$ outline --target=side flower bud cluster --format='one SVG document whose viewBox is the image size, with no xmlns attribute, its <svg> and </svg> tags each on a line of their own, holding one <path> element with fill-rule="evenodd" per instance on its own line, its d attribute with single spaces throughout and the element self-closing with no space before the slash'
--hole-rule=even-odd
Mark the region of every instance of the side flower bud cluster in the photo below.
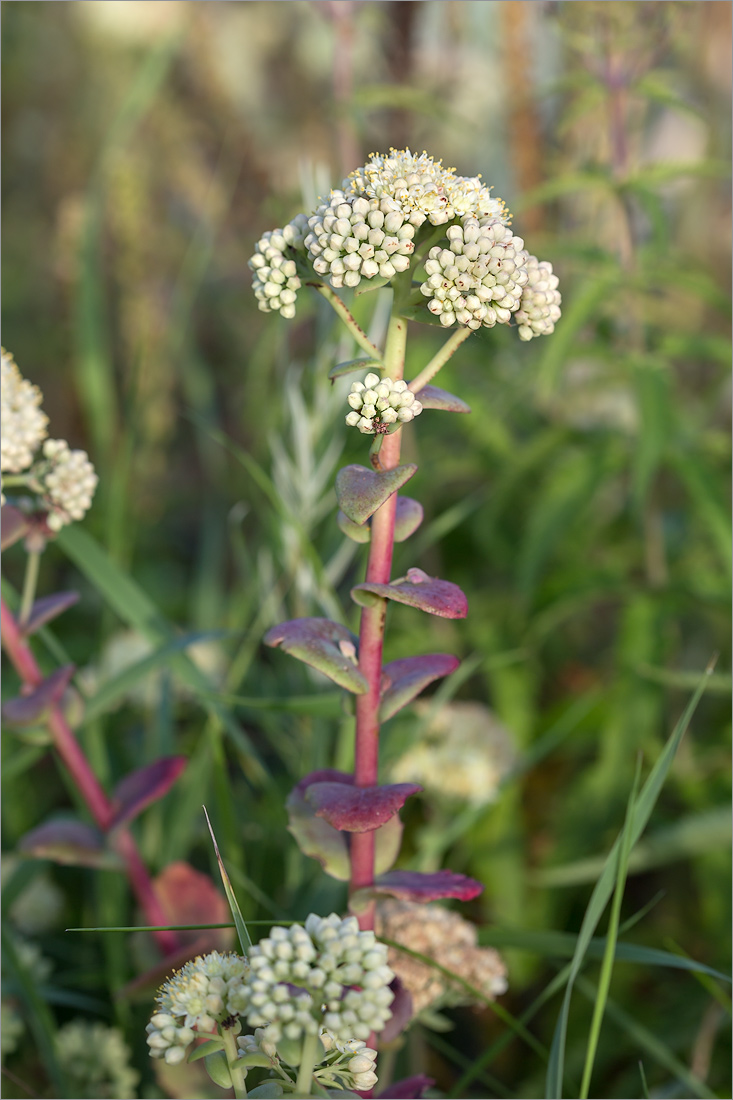
<svg viewBox="0 0 733 1100">
<path fill-rule="evenodd" d="M 376 1084 L 378 1079 L 375 1070 L 377 1051 L 367 1046 L 363 1041 L 353 1040 L 344 1043 L 336 1041 L 329 1032 L 325 1031 L 321 1033 L 321 1042 L 328 1053 L 323 1068 L 317 1070 L 315 1075 L 323 1085 L 336 1085 L 343 1089 L 348 1089 L 362 1092 L 372 1089 Z"/>
<path fill-rule="evenodd" d="M 355 917 L 340 919 L 335 913 L 324 919 L 311 913 L 304 926 L 296 925 L 289 928 L 273 927 L 270 935 L 253 947 L 250 956 L 251 970 L 230 1003 L 233 1011 L 244 1016 L 250 1026 L 263 1029 L 262 1036 L 268 1042 L 277 1043 L 284 1039 L 295 1041 L 326 1028 L 336 1040 L 366 1039 L 372 1031 L 380 1031 L 389 1018 L 393 994 L 389 987 L 394 975 L 386 964 L 387 948 L 376 941 L 373 933 L 360 931 Z"/>
<path fill-rule="evenodd" d="M 345 418 L 347 425 L 356 427 L 364 434 L 385 434 L 392 425 L 409 422 L 422 412 L 422 406 L 404 380 L 393 381 L 388 378 L 382 379 L 372 372 L 365 377 L 364 382 L 353 382 L 347 400 L 352 410 Z"/>
<path fill-rule="evenodd" d="M 91 504 L 99 480 L 85 451 L 70 449 L 67 441 L 46 439 L 48 418 L 41 409 L 42 394 L 38 387 L 23 379 L 12 357 L 3 348 L 2 363 L 0 429 L 2 453 L 0 466 L 12 483 L 36 493 L 37 501 L 21 505 L 28 510 L 36 510 L 39 506 L 47 513 L 46 524 L 51 531 L 57 531 L 73 521 L 82 519 Z"/>
<path fill-rule="evenodd" d="M 551 265 L 531 257 L 522 240 L 507 228 L 511 218 L 504 204 L 479 177 L 465 177 L 425 153 L 392 149 L 386 154 L 372 153 L 365 165 L 354 170 L 311 215 L 300 214 L 289 226 L 263 235 L 249 264 L 254 273 L 254 290 L 261 309 L 293 317 L 300 280 L 297 273 L 308 265 L 316 277 L 336 289 L 357 287 L 364 281 L 390 282 L 412 267 L 423 268 L 417 279 L 421 294 L 429 300 L 422 305 L 418 291 L 409 299 L 410 316 L 419 320 L 420 309 L 427 308 L 445 328 L 460 325 L 473 329 L 517 322 L 521 340 L 551 333 L 560 313 L 560 297 Z M 436 227 L 445 227 L 445 239 L 434 245 Z"/>
<path fill-rule="evenodd" d="M 233 953 L 221 954 L 215 951 L 189 961 L 162 986 L 157 995 L 158 1009 L 147 1026 L 147 1041 L 152 1058 L 163 1058 L 170 1065 L 181 1063 L 186 1055 L 186 1050 L 197 1034 L 212 1034 L 222 1022 L 237 1011 L 234 1006 L 249 970 L 246 960 Z"/>
<path fill-rule="evenodd" d="M 425 271 L 428 277 L 420 286 L 421 293 L 429 299 L 428 309 L 447 327 L 457 323 L 473 329 L 492 327 L 498 323 L 508 323 L 519 306 L 523 287 L 528 283 L 527 262 L 529 258 L 522 238 L 516 236 L 498 220 L 482 224 L 476 218 L 467 218 L 462 225 L 450 225 L 446 232 L 448 247 L 433 247 L 425 264 Z"/>
<path fill-rule="evenodd" d="M 265 233 L 255 246 L 255 253 L 247 264 L 253 272 L 253 290 L 260 309 L 265 312 L 277 311 L 288 320 L 294 317 L 297 292 L 302 285 L 298 276 L 295 255 L 302 246 L 304 232 L 307 227 L 307 218 L 301 214 L 282 229 L 277 229 Z"/>
</svg>

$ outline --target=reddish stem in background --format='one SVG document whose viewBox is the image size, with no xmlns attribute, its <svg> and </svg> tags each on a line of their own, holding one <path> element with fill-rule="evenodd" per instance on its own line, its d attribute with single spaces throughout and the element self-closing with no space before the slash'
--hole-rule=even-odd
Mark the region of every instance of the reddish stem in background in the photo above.
<svg viewBox="0 0 733 1100">
<path fill-rule="evenodd" d="M 369 684 L 368 693 L 356 696 L 355 782 L 357 786 L 372 786 L 378 783 L 379 720 L 380 690 L 385 619 L 387 600 L 380 600 L 376 606 L 362 608 L 359 643 L 359 667 Z M 367 582 L 390 583 L 397 496 L 395 492 L 377 511 L 372 518 L 370 547 L 366 575 Z M 351 892 L 374 883 L 375 831 L 361 833 L 352 833 L 350 838 Z M 406 323 L 402 318 L 392 317 L 384 359 L 389 377 L 395 380 L 403 377 Z M 400 463 L 401 431 L 384 436 L 379 454 L 382 469 L 392 469 Z M 361 929 L 373 929 L 375 906 L 373 902 L 358 918 Z"/>
<path fill-rule="evenodd" d="M 53 703 L 49 709 L 47 721 L 57 751 L 100 829 L 106 833 L 113 818 L 113 809 L 105 793 L 94 774 L 59 705 Z M 128 829 L 119 829 L 114 838 L 114 845 L 124 860 L 130 883 L 150 925 L 162 925 L 169 922 L 158 900 L 148 872 L 139 854 L 134 839 Z M 26 688 L 37 688 L 45 678 L 22 634 L 17 621 L 4 602 L 0 599 L 0 626 L 2 633 L 2 645 Z M 182 947 L 176 932 L 162 929 L 154 933 L 160 947 L 167 954 L 177 951 Z"/>
</svg>

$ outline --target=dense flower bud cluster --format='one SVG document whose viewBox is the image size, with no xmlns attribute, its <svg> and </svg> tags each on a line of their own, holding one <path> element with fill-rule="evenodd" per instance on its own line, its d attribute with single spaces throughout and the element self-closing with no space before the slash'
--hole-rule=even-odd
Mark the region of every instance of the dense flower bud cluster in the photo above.
<svg viewBox="0 0 733 1100">
<path fill-rule="evenodd" d="M 187 1048 L 197 1033 L 212 1033 L 221 1022 L 237 1011 L 233 1006 L 249 971 L 247 961 L 234 953 L 221 954 L 215 951 L 189 961 L 162 986 L 157 995 L 158 1009 L 147 1026 L 150 1055 L 155 1058 L 164 1058 L 168 1064 L 177 1064 L 184 1060 Z"/>
<path fill-rule="evenodd" d="M 140 1074 L 130 1065 L 131 1053 L 120 1030 L 98 1022 L 77 1019 L 64 1024 L 55 1034 L 56 1053 L 65 1076 L 79 1097 L 102 1097 L 135 1098 Z"/>
<path fill-rule="evenodd" d="M 54 531 L 75 520 L 81 519 L 89 508 L 99 479 L 84 450 L 71 450 L 64 440 L 46 440 L 43 446 L 43 455 L 46 462 L 39 468 L 37 479 L 42 487 L 45 502 L 49 510 L 47 524 Z"/>
<path fill-rule="evenodd" d="M 561 314 L 561 296 L 558 290 L 558 278 L 553 273 L 552 264 L 546 261 L 538 261 L 536 257 L 530 256 L 527 265 L 528 280 L 523 290 L 519 307 L 516 316 L 519 326 L 518 335 L 525 342 L 536 336 L 552 334 L 554 326 Z"/>
<path fill-rule="evenodd" d="M 10 473 L 18 473 L 28 468 L 32 462 L 34 453 L 46 435 L 47 416 L 41 411 L 42 394 L 38 387 L 23 379 L 12 356 L 2 349 L 1 353 L 0 406 L 0 470 Z"/>
<path fill-rule="evenodd" d="M 480 177 L 457 177 L 454 168 L 447 168 L 426 153 L 415 155 L 408 149 L 396 151 L 393 147 L 387 155 L 372 154 L 364 167 L 356 169 L 344 182 L 344 189 L 349 186 L 353 193 L 380 199 L 385 197 L 393 199 L 417 228 L 426 221 L 435 226 L 447 223 L 453 219 L 468 214 L 498 218 L 505 222 L 509 217 L 503 201 L 491 197 L 489 188 L 481 183 Z"/>
<path fill-rule="evenodd" d="M 446 231 L 448 248 L 437 246 L 431 249 L 424 268 L 428 278 L 420 287 L 421 294 L 430 299 L 427 307 L 446 327 L 458 323 L 473 329 L 492 327 L 497 323 L 507 323 L 519 306 L 522 288 L 528 281 L 526 266 L 529 256 L 524 247 L 524 241 L 499 221 L 488 221 L 482 224 L 476 218 L 467 218 L 462 225 L 451 225 Z"/>
<path fill-rule="evenodd" d="M 316 273 L 326 278 L 335 287 L 356 287 L 364 276 L 368 279 L 378 275 L 386 280 L 408 269 L 414 248 L 415 226 L 409 223 L 395 201 L 347 195 L 342 190 L 333 190 L 328 204 L 323 204 L 308 221 L 310 231 L 304 242 Z"/>
<path fill-rule="evenodd" d="M 304 234 L 307 228 L 307 217 L 301 213 L 284 228 L 266 232 L 255 246 L 255 253 L 247 263 L 254 274 L 253 288 L 260 310 L 267 312 L 276 310 L 287 319 L 294 318 L 297 293 L 301 286 L 296 267 L 295 252 L 302 249 Z"/>
<path fill-rule="evenodd" d="M 263 1028 L 263 1038 L 275 1044 L 282 1039 L 297 1040 L 308 1034 L 318 1034 L 323 1026 L 338 1040 L 366 1039 L 372 1031 L 381 1031 L 391 1014 L 389 1008 L 394 995 L 388 987 L 394 975 L 386 964 L 387 948 L 376 941 L 373 933 L 360 931 L 355 917 L 341 919 L 335 914 L 323 919 L 311 913 L 304 926 L 294 925 L 289 928 L 273 927 L 270 935 L 253 947 L 250 956 L 251 970 L 230 1003 L 232 1011 L 244 1015 L 251 1027 Z"/>
<path fill-rule="evenodd" d="M 436 905 L 428 905 L 388 898 L 377 906 L 376 924 L 379 934 L 432 959 L 451 974 L 467 982 L 486 997 L 493 999 L 507 990 L 506 969 L 495 949 L 478 947 L 476 927 L 456 913 Z M 389 962 L 405 988 L 411 995 L 414 1015 L 430 1006 L 470 1003 L 473 997 L 463 986 L 452 982 L 446 974 L 395 948 L 389 948 Z"/>
<path fill-rule="evenodd" d="M 522 239 L 507 228 L 511 218 L 504 204 L 478 176 L 465 178 L 426 153 L 392 149 L 386 154 L 375 153 L 341 182 L 309 217 L 302 213 L 284 229 L 264 234 L 249 264 L 254 273 L 254 290 L 262 311 L 279 310 L 284 317 L 294 317 L 296 293 L 300 286 L 296 256 L 311 265 L 316 277 L 336 289 L 357 287 L 365 280 L 391 281 L 417 264 L 425 267 L 419 291 L 429 300 L 422 307 L 417 292 L 409 299 L 407 316 L 417 318 L 425 307 L 446 327 L 460 325 L 475 329 L 519 321 L 519 336 L 524 340 L 551 332 L 560 314 L 560 297 L 551 265 L 531 259 Z M 445 239 L 436 245 L 434 227 L 445 227 Z M 423 251 L 432 243 L 426 260 Z"/>
<path fill-rule="evenodd" d="M 362 382 L 353 382 L 347 400 L 353 411 L 345 417 L 347 425 L 356 427 L 364 434 L 385 434 L 391 425 L 408 422 L 422 412 L 422 406 L 404 380 L 394 381 L 388 378 L 382 379 L 374 373 L 369 373 Z"/>
<path fill-rule="evenodd" d="M 377 1055 L 377 1051 L 367 1046 L 362 1040 L 351 1040 L 344 1043 L 336 1041 L 328 1031 L 321 1033 L 321 1041 L 328 1054 L 323 1068 L 317 1070 L 315 1075 L 321 1083 L 328 1085 L 336 1084 L 343 1089 L 349 1089 L 363 1092 L 373 1088 L 376 1084 L 378 1079 L 374 1068 Z"/>
</svg>

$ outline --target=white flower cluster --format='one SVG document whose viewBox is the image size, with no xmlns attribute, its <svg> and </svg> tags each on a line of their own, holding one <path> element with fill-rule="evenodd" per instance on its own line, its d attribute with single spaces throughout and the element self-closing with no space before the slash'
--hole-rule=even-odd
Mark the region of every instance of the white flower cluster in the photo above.
<svg viewBox="0 0 733 1100">
<path fill-rule="evenodd" d="M 331 1085 L 362 1092 L 372 1089 L 376 1084 L 378 1079 L 374 1068 L 377 1056 L 377 1051 L 367 1046 L 365 1042 L 355 1039 L 344 1043 L 338 1042 L 329 1032 L 325 1031 L 321 1033 L 321 1042 L 328 1053 L 322 1068 L 316 1070 L 315 1075 L 322 1084 Z"/>
<path fill-rule="evenodd" d="M 551 334 L 554 330 L 554 325 L 560 317 L 561 296 L 557 288 L 559 280 L 553 272 L 552 264 L 547 261 L 538 261 L 536 257 L 530 255 L 527 267 L 528 281 L 523 290 L 519 308 L 516 314 L 516 318 L 519 324 L 518 335 L 525 342 L 536 336 Z"/>
<path fill-rule="evenodd" d="M 518 321 L 522 340 L 550 333 L 560 314 L 560 297 L 550 265 L 529 256 L 523 240 L 506 228 L 511 218 L 502 200 L 494 197 L 479 176 L 464 177 L 427 154 L 391 148 L 388 154 L 371 154 L 366 164 L 353 171 L 310 216 L 301 214 L 284 229 L 264 234 L 249 264 L 254 273 L 254 290 L 262 311 L 278 309 L 285 318 L 294 317 L 296 293 L 301 284 L 297 274 L 296 257 L 311 265 L 316 275 L 336 289 L 358 287 L 362 280 L 389 280 L 408 270 L 423 246 L 435 239 L 433 227 L 445 226 L 446 241 L 430 249 L 420 290 L 428 299 L 427 307 L 446 328 L 457 324 L 475 329 Z"/>
<path fill-rule="evenodd" d="M 296 1040 L 326 1028 L 336 1040 L 367 1039 L 371 1031 L 380 1031 L 391 1016 L 389 1007 L 394 997 L 389 985 L 394 975 L 386 964 L 387 948 L 378 942 L 372 932 L 360 931 L 355 917 L 341 919 L 335 913 L 324 919 L 312 913 L 303 926 L 273 927 L 270 935 L 253 947 L 250 956 L 251 972 L 245 977 L 241 989 L 229 1000 L 233 1011 L 244 1015 L 251 1027 L 263 1028 L 263 1038 L 277 1044 L 282 1038 Z"/>
<path fill-rule="evenodd" d="M 89 508 L 99 479 L 84 450 L 71 450 L 64 440 L 46 440 L 43 446 L 43 455 L 47 462 L 38 476 L 49 511 L 47 522 L 49 528 L 56 531 L 72 521 L 81 519 Z"/>
<path fill-rule="evenodd" d="M 385 434 L 391 425 L 408 422 L 421 413 L 423 407 L 404 380 L 393 381 L 389 378 L 381 379 L 377 374 L 371 373 L 365 377 L 364 382 L 353 382 L 347 400 L 353 411 L 345 417 L 347 425 L 356 427 L 364 434 Z"/>
<path fill-rule="evenodd" d="M 302 248 L 304 233 L 307 228 L 306 215 L 300 214 L 283 228 L 266 232 L 255 246 L 255 253 L 247 264 L 254 273 L 253 288 L 260 310 L 267 312 L 276 310 L 287 319 L 295 317 L 295 305 L 297 293 L 301 286 L 294 257 L 297 250 Z"/>
<path fill-rule="evenodd" d="M 414 225 L 420 227 L 426 220 L 432 225 L 437 226 L 468 214 L 496 218 L 505 223 L 510 218 L 503 201 L 490 195 L 490 188 L 482 184 L 480 177 L 457 177 L 454 168 L 447 168 L 426 153 L 415 155 L 409 149 L 399 150 L 392 148 L 388 155 L 372 154 L 364 167 L 356 169 L 344 182 L 344 189 L 348 184 L 353 193 L 380 199 L 386 197 L 394 200 Z"/>
<path fill-rule="evenodd" d="M 249 971 L 247 960 L 233 953 L 221 954 L 215 951 L 189 961 L 162 986 L 157 995 L 158 1009 L 147 1026 L 149 1051 L 153 1058 L 164 1058 L 168 1064 L 174 1065 L 184 1061 L 187 1048 L 197 1033 L 211 1034 L 225 1019 L 238 1012 L 234 1005 Z"/>
<path fill-rule="evenodd" d="M 425 264 L 427 280 L 420 285 L 420 292 L 429 299 L 428 308 L 446 327 L 458 323 L 473 329 L 492 327 L 497 323 L 508 323 L 519 306 L 523 288 L 528 282 L 527 262 L 529 258 L 522 238 L 516 236 L 499 221 L 480 222 L 474 218 L 466 218 L 462 225 L 450 225 L 446 231 L 448 247 L 433 247 Z"/>
<path fill-rule="evenodd" d="M 333 287 L 356 287 L 363 277 L 368 279 L 378 276 L 388 279 L 408 269 L 414 249 L 415 229 L 394 200 L 347 195 L 341 190 L 333 190 L 328 204 L 323 204 L 308 221 L 310 230 L 304 242 L 316 273 L 327 278 Z"/>
<path fill-rule="evenodd" d="M 140 1075 L 130 1064 L 131 1053 L 120 1030 L 98 1022 L 76 1019 L 65 1024 L 55 1034 L 56 1052 L 63 1071 L 79 1097 L 135 1098 Z"/>
<path fill-rule="evenodd" d="M 38 387 L 23 379 L 12 356 L 1 349 L 1 374 L 0 395 L 1 401 L 0 424 L 0 470 L 10 473 L 19 473 L 31 465 L 35 451 L 45 437 L 48 418 L 41 410 L 42 394 Z"/>
</svg>

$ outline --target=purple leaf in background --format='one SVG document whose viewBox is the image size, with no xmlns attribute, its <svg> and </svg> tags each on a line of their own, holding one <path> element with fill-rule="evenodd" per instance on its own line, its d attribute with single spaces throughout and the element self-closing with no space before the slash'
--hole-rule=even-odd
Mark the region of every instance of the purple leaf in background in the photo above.
<svg viewBox="0 0 733 1100">
<path fill-rule="evenodd" d="M 27 534 L 30 529 L 30 525 L 25 515 L 18 509 L 10 505 L 3 505 L 0 514 L 0 549 L 5 550 Z"/>
<path fill-rule="evenodd" d="M 164 796 L 187 765 L 187 758 L 183 756 L 175 756 L 162 758 L 127 775 L 116 787 L 112 800 L 113 817 L 109 828 L 114 828 L 133 819 L 148 805 Z"/>
<path fill-rule="evenodd" d="M 434 1080 L 423 1074 L 419 1074 L 392 1084 L 384 1091 L 379 1093 L 377 1100 L 419 1100 L 423 1097 L 424 1091 L 435 1084 Z"/>
<path fill-rule="evenodd" d="M 417 467 L 414 463 L 379 472 L 357 465 L 346 466 L 338 472 L 335 485 L 339 507 L 355 524 L 363 524 L 383 503 L 415 474 Z"/>
<path fill-rule="evenodd" d="M 471 900 L 479 895 L 484 889 L 482 884 L 461 874 L 446 869 L 430 873 L 424 873 L 413 871 L 390 871 L 379 876 L 372 885 L 355 891 L 350 897 L 349 907 L 352 912 L 358 913 L 371 903 L 375 896 L 383 894 L 414 902 L 427 902 L 443 898 L 455 898 L 462 901 Z"/>
<path fill-rule="evenodd" d="M 350 869 L 347 836 L 316 815 L 314 807 L 306 799 L 307 788 L 313 783 L 331 781 L 347 784 L 353 782 L 353 777 L 333 769 L 324 769 L 305 776 L 292 790 L 286 802 L 289 819 L 289 830 L 304 854 L 319 861 L 326 873 L 340 881 L 349 881 Z"/>
<path fill-rule="evenodd" d="M 422 505 L 417 501 L 408 497 L 398 496 L 396 504 L 395 527 L 394 538 L 396 542 L 403 542 L 418 529 L 423 519 L 424 513 Z"/>
<path fill-rule="evenodd" d="M 466 597 L 458 586 L 450 582 L 430 577 L 419 569 L 413 568 L 408 571 L 407 577 L 387 584 L 371 583 L 362 583 L 351 589 L 351 596 L 355 602 L 364 606 L 370 606 L 381 598 L 390 599 L 438 616 L 455 619 L 466 617 L 468 609 Z"/>
<path fill-rule="evenodd" d="M 120 870 L 122 866 L 120 856 L 106 848 L 102 834 L 92 826 L 77 820 L 62 819 L 44 823 L 23 836 L 18 845 L 20 851 L 27 857 L 50 860 L 58 864 Z"/>
<path fill-rule="evenodd" d="M 20 624 L 22 632 L 25 636 L 29 636 L 42 626 L 59 615 L 78 601 L 80 593 L 72 591 L 58 593 L 44 597 L 34 602 L 28 619 L 25 624 Z"/>
<path fill-rule="evenodd" d="M 309 785 L 305 798 L 315 807 L 316 815 L 323 818 L 335 828 L 349 832 L 367 832 L 378 828 L 395 815 L 409 796 L 421 790 L 419 785 L 406 783 L 379 786 L 359 787 L 341 782 L 317 782 Z"/>
<path fill-rule="evenodd" d="M 18 697 L 5 703 L 2 708 L 2 718 L 11 728 L 29 726 L 39 722 L 51 705 L 58 702 L 62 697 L 75 671 L 75 665 L 67 665 L 56 670 L 28 695 Z"/>
<path fill-rule="evenodd" d="M 281 623 L 271 628 L 264 637 L 265 644 L 275 647 L 279 646 L 286 652 L 321 672 L 342 687 L 356 694 L 364 694 L 368 689 L 367 681 L 356 665 L 356 647 L 359 640 L 344 626 L 324 618 L 300 618 Z"/>
</svg>

